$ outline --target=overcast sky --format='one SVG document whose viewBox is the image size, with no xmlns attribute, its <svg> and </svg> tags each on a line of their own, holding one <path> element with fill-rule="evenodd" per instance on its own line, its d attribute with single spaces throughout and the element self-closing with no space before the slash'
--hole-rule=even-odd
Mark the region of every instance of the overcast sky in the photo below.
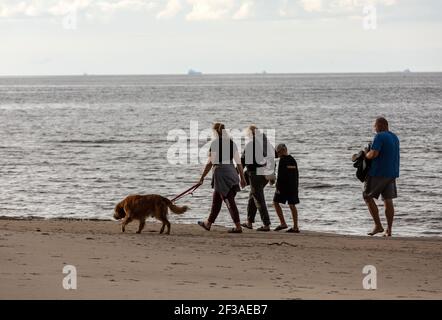
<svg viewBox="0 0 442 320">
<path fill-rule="evenodd" d="M 409 68 L 413 71 L 442 71 L 442 1 L 438 0 L 156 0 L 0 0 L 0 75 L 73 74 L 170 74 L 185 73 L 191 68 L 207 73 L 253 73 L 263 71 L 281 73 L 325 72 L 360 72 L 397 71 Z"/>
</svg>

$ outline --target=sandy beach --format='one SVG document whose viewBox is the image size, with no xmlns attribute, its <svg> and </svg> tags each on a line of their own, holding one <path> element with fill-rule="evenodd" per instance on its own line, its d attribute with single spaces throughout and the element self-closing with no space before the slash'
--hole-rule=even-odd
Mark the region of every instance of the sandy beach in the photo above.
<svg viewBox="0 0 442 320">
<path fill-rule="evenodd" d="M 120 233 L 119 223 L 114 221 L 68 220 L 15 220 L 4 218 L 0 220 L 0 299 L 442 299 L 442 238 L 373 238 L 316 233 L 305 231 L 299 235 L 272 232 L 264 233 L 247 230 L 242 234 L 228 235 L 225 228 L 214 226 L 210 233 L 195 225 L 182 225 L 172 224 L 172 235 L 158 235 L 160 224 L 149 222 L 142 234 L 135 234 L 137 224 L 130 224 L 125 234 Z M 364 290 L 362 284 L 362 270 L 365 265 L 374 265 L 377 271 L 377 290 Z M 62 285 L 64 264 L 77 267 L 77 290 L 65 290 Z"/>
</svg>

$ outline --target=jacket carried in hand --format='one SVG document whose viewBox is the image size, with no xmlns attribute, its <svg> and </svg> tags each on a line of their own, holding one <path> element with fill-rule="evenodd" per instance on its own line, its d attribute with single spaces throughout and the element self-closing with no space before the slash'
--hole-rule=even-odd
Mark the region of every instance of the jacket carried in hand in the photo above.
<svg viewBox="0 0 442 320">
<path fill-rule="evenodd" d="M 365 158 L 365 152 L 361 150 L 359 153 L 353 155 L 352 160 L 354 162 L 352 166 L 356 168 L 356 177 L 362 182 L 364 182 L 367 178 L 371 163 L 371 160 Z M 368 148 L 369 151 L 371 149 L 371 145 L 369 143 Z"/>
</svg>

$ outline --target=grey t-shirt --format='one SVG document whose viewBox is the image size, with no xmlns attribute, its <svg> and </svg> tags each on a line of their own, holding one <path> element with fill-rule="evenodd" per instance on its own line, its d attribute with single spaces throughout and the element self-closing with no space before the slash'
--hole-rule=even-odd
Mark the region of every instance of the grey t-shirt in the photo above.
<svg viewBox="0 0 442 320">
<path fill-rule="evenodd" d="M 234 156 L 238 151 L 236 144 L 230 138 L 226 137 L 219 137 L 212 141 L 209 152 L 212 157 L 212 164 L 232 164 Z"/>
</svg>

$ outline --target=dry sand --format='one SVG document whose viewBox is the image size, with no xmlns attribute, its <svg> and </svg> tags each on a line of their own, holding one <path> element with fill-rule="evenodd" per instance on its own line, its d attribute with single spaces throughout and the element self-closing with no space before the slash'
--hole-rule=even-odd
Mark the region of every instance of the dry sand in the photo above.
<svg viewBox="0 0 442 320">
<path fill-rule="evenodd" d="M 172 224 L 172 235 L 158 235 L 160 224 L 148 223 L 142 234 L 134 234 L 138 223 L 131 223 L 125 234 L 120 233 L 119 223 L 111 221 L 45 220 L 22 220 L 0 219 L 0 299 L 230 299 L 422 299 L 442 299 L 442 238 L 404 238 L 358 237 L 306 232 L 301 234 L 263 233 L 247 230 L 242 234 L 227 234 L 225 228 L 215 226 L 209 233 L 196 225 L 182 225 Z M 365 265 L 374 265 L 377 269 L 377 290 L 364 290 L 362 286 L 362 270 Z M 76 290 L 65 290 L 62 286 L 63 277 L 62 268 L 67 264 L 77 267 L 78 279 Z"/>
</svg>

